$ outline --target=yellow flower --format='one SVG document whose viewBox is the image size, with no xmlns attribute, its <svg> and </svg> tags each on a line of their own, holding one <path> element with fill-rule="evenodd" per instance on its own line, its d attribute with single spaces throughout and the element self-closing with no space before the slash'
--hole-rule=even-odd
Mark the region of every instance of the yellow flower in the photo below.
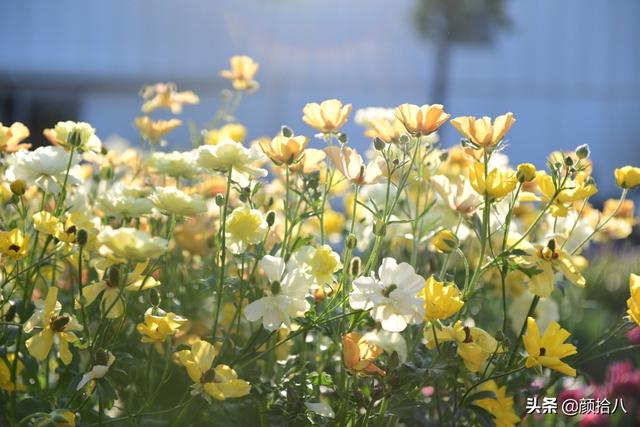
<svg viewBox="0 0 640 427">
<path fill-rule="evenodd" d="M 404 126 L 407 131 L 414 135 L 428 135 L 434 132 L 440 127 L 449 119 L 450 115 L 445 113 L 441 104 L 425 105 L 420 106 L 406 103 L 399 106 L 395 109 L 395 116 Z"/>
<path fill-rule="evenodd" d="M 342 336 L 343 356 L 343 361 L 347 370 L 354 374 L 377 374 L 385 377 L 386 373 L 374 364 L 376 358 L 383 352 L 382 348 L 363 339 L 359 333 L 352 332 Z"/>
<path fill-rule="evenodd" d="M 343 105 L 341 101 L 336 99 L 330 99 L 319 103 L 310 103 L 306 104 L 303 110 L 303 121 L 313 128 L 324 133 L 329 133 L 339 130 L 346 122 L 350 113 L 352 108 L 351 104 Z"/>
<path fill-rule="evenodd" d="M 60 314 L 61 310 L 61 306 L 57 301 L 58 288 L 54 287 L 50 287 L 45 300 L 37 304 L 37 309 L 25 325 L 24 330 L 28 333 L 38 324 L 42 327 L 41 331 L 27 340 L 25 344 L 30 354 L 36 359 L 41 361 L 46 359 L 51 349 L 55 337 L 58 337 L 60 357 L 63 363 L 67 366 L 72 360 L 73 356 L 69 348 L 69 344 L 79 340 L 74 331 L 82 331 L 83 327 L 78 323 L 74 316 L 65 314 Z"/>
<path fill-rule="evenodd" d="M 172 336 L 188 321 L 182 317 L 171 312 L 165 312 L 160 309 L 149 308 L 144 315 L 144 322 L 137 325 L 136 329 L 142 336 L 141 341 L 144 343 L 157 343 L 165 341 L 168 337 Z"/>
<path fill-rule="evenodd" d="M 48 235 L 56 235 L 58 232 L 61 226 L 59 219 L 50 213 L 46 211 L 40 211 L 32 216 L 34 227 L 37 231 L 43 234 Z"/>
<path fill-rule="evenodd" d="M 379 179 L 383 176 L 383 171 L 385 167 L 384 161 L 380 156 L 366 166 L 363 159 L 356 150 L 346 146 L 339 147 L 331 146 L 324 149 L 327 155 L 332 161 L 339 172 L 353 184 L 359 186 L 377 183 Z"/>
<path fill-rule="evenodd" d="M 561 359 L 578 353 L 574 345 L 565 343 L 571 334 L 554 321 L 547 328 L 542 338 L 536 322 L 532 317 L 527 317 L 527 331 L 523 338 L 525 349 L 528 356 L 525 365 L 528 368 L 541 365 L 557 371 L 569 376 L 576 376 L 576 370 L 561 360 Z"/>
<path fill-rule="evenodd" d="M 288 137 L 281 134 L 270 140 L 263 140 L 259 141 L 259 145 L 262 150 L 276 165 L 291 164 L 300 162 L 304 157 L 304 152 L 309 139 L 303 136 L 290 136 Z"/>
<path fill-rule="evenodd" d="M 208 145 L 217 145 L 221 140 L 230 139 L 238 143 L 242 143 L 245 139 L 247 134 L 247 129 L 242 124 L 236 123 L 229 123 L 222 126 L 221 128 L 208 130 L 204 136 L 204 143 Z"/>
<path fill-rule="evenodd" d="M 477 118 L 469 116 L 458 117 L 450 121 L 454 128 L 474 145 L 478 148 L 490 148 L 502 141 L 505 135 L 516 120 L 510 112 L 503 115 L 496 117 L 492 124 L 490 117 Z"/>
<path fill-rule="evenodd" d="M 488 333 L 481 328 L 464 326 L 461 321 L 457 321 L 452 327 L 445 327 L 440 330 L 436 329 L 436 334 L 434 338 L 433 328 L 429 327 L 425 329 L 426 348 L 432 349 L 436 347 L 436 337 L 438 344 L 452 340 L 457 343 L 457 354 L 462 358 L 467 369 L 473 372 L 478 372 L 487 360 L 493 353 L 502 351 L 502 348 L 496 340 Z"/>
<path fill-rule="evenodd" d="M 513 407 L 513 396 L 506 396 L 506 386 L 498 387 L 494 380 L 484 382 L 479 388 L 479 391 L 486 391 L 495 393 L 495 398 L 476 399 L 473 403 L 486 410 L 493 416 L 496 427 L 513 427 L 521 420 L 516 414 Z"/>
<path fill-rule="evenodd" d="M 184 104 L 199 104 L 199 98 L 194 92 L 190 91 L 178 92 L 175 83 L 155 83 L 157 84 L 147 86 L 142 90 L 141 94 L 145 101 L 141 109 L 145 114 L 149 114 L 159 108 L 164 108 L 168 109 L 174 114 L 179 114 L 182 110 Z"/>
<path fill-rule="evenodd" d="M 12 367 L 16 357 L 15 353 L 10 353 L 5 356 L 0 356 L 0 389 L 8 391 L 22 391 L 26 389 L 26 385 L 19 382 L 15 383 L 12 380 Z M 22 361 L 18 359 L 16 373 L 16 378 L 18 380 L 24 367 L 24 365 Z"/>
<path fill-rule="evenodd" d="M 235 254 L 240 254 L 244 252 L 249 245 L 261 242 L 265 237 L 268 227 L 265 217 L 259 210 L 251 209 L 248 205 L 244 205 L 233 210 L 226 220 L 226 244 L 230 251 Z"/>
<path fill-rule="evenodd" d="M 54 427 L 76 427 L 76 415 L 72 412 L 68 410 L 58 409 L 48 414 L 48 417 Z"/>
<path fill-rule="evenodd" d="M 21 142 L 30 135 L 29 129 L 23 124 L 19 122 L 15 122 L 10 126 L 5 126 L 0 122 L 0 151 L 5 152 L 14 152 L 23 149 L 27 149 L 31 147 L 31 144 L 22 144 Z"/>
<path fill-rule="evenodd" d="M 529 291 L 535 295 L 544 298 L 550 296 L 554 288 L 555 282 L 555 271 L 558 270 L 571 282 L 577 286 L 582 288 L 586 285 L 586 281 L 574 263 L 570 255 L 558 247 L 555 239 L 550 239 L 546 245 L 524 246 L 529 255 L 525 260 L 533 263 L 537 269 L 541 270 L 539 273 L 532 276 L 529 282 Z"/>
<path fill-rule="evenodd" d="M 93 303 L 100 293 L 102 293 L 100 308 L 103 314 L 109 319 L 117 318 L 123 315 L 125 310 L 124 297 L 120 289 L 120 283 L 117 267 L 110 267 L 104 275 L 103 280 L 87 285 L 83 288 L 83 305 L 86 307 Z M 143 274 L 149 262 L 145 262 L 136 265 L 133 271 L 126 276 L 124 284 L 124 291 L 131 292 L 139 292 L 159 286 L 162 284 L 150 275 Z M 79 309 L 81 305 L 80 299 L 75 299 L 75 308 Z"/>
<path fill-rule="evenodd" d="M 259 68 L 259 64 L 254 61 L 250 56 L 239 56 L 237 55 L 230 58 L 230 70 L 224 70 L 219 73 L 224 78 L 231 80 L 234 88 L 239 91 L 245 91 L 255 89 L 259 86 L 257 82 L 253 80 L 255 75 Z"/>
<path fill-rule="evenodd" d="M 445 283 L 437 281 L 434 276 L 430 276 L 426 281 L 424 289 L 418 294 L 425 300 L 425 320 L 429 321 L 436 319 L 443 320 L 448 318 L 457 313 L 464 304 L 461 294 L 457 286 L 453 283 Z"/>
<path fill-rule="evenodd" d="M 314 279 L 317 284 L 322 285 L 331 284 L 333 281 L 333 274 L 342 268 L 342 264 L 340 260 L 340 256 L 332 250 L 330 246 L 325 244 L 316 248 L 310 246 L 306 246 L 298 250 L 294 255 L 295 261 L 302 270 L 308 272 Z"/>
<path fill-rule="evenodd" d="M 110 227 L 106 227 L 100 233 L 97 238 L 100 245 L 99 250 L 100 255 L 113 263 L 136 262 L 143 262 L 161 255 L 167 250 L 168 243 L 165 239 L 157 237 L 152 237 L 148 234 L 135 228 L 123 227 L 114 230 Z"/>
<path fill-rule="evenodd" d="M 438 252 L 443 253 L 449 253 L 457 248 L 459 243 L 458 239 L 452 231 L 448 230 L 442 230 L 436 234 L 431 241 L 434 246 Z"/>
<path fill-rule="evenodd" d="M 534 180 L 536 176 L 536 168 L 533 164 L 529 163 L 523 163 L 518 165 L 517 170 L 516 176 L 519 182 L 523 183 L 525 182 L 529 182 Z"/>
<path fill-rule="evenodd" d="M 558 193 L 552 176 L 548 175 L 543 171 L 538 171 L 536 175 L 535 182 L 541 194 L 546 201 L 552 200 L 555 194 L 554 203 L 549 212 L 554 216 L 565 217 L 568 213 L 568 205 L 585 199 L 597 193 L 597 188 L 593 180 L 589 175 L 583 172 L 577 173 L 574 179 L 567 179 L 563 188 Z"/>
<path fill-rule="evenodd" d="M 634 274 L 630 274 L 630 293 L 631 297 L 627 301 L 628 310 L 627 312 L 631 318 L 636 324 L 640 325 L 640 275 Z"/>
<path fill-rule="evenodd" d="M 8 257 L 15 261 L 23 258 L 27 255 L 29 243 L 29 238 L 18 229 L 14 229 L 10 231 L 0 231 L 0 252 L 3 255 Z"/>
<path fill-rule="evenodd" d="M 249 394 L 252 386 L 246 381 L 239 379 L 236 372 L 227 365 L 212 366 L 218 352 L 213 345 L 203 340 L 197 339 L 192 345 L 190 350 L 182 350 L 177 353 L 179 362 L 186 368 L 189 376 L 193 382 L 191 395 L 195 395 L 203 393 L 218 400 L 224 400 L 228 398 L 235 398 L 242 397 Z"/>
<path fill-rule="evenodd" d="M 98 232 L 98 229 L 95 223 L 95 219 L 89 218 L 84 211 L 72 211 L 74 212 L 68 213 L 63 225 L 60 225 L 56 234 L 56 238 L 63 242 L 70 244 L 76 243 L 77 234 L 79 230 L 84 230 L 87 232 L 91 247 L 95 242 L 95 238 Z"/>
<path fill-rule="evenodd" d="M 136 118 L 135 124 L 141 133 L 142 137 L 147 140 L 154 143 L 159 141 L 164 136 L 181 125 L 182 121 L 178 119 L 162 120 L 153 121 L 150 117 L 146 116 Z"/>
<path fill-rule="evenodd" d="M 628 189 L 632 189 L 640 185 L 640 167 L 626 166 L 625 167 L 619 168 L 615 170 L 615 177 L 617 185 L 623 188 Z"/>
<path fill-rule="evenodd" d="M 469 177 L 471 185 L 474 188 L 478 194 L 483 195 L 486 193 L 489 197 L 497 199 L 505 196 L 515 189 L 518 182 L 515 175 L 512 171 L 504 172 L 498 169 L 490 170 L 485 181 L 485 168 L 483 163 L 476 163 L 470 173 Z"/>
</svg>

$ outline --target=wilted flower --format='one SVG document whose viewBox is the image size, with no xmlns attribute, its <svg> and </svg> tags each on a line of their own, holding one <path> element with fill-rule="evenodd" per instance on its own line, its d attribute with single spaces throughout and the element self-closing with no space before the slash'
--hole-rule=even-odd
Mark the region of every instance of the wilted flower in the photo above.
<svg viewBox="0 0 640 427">
<path fill-rule="evenodd" d="M 359 333 L 352 332 L 342 336 L 343 357 L 343 361 L 347 370 L 355 374 L 376 374 L 384 377 L 386 373 L 373 363 L 382 352 L 382 348 L 365 340 Z"/>
<path fill-rule="evenodd" d="M 378 157 L 366 166 L 363 159 L 356 150 L 346 146 L 340 147 L 333 146 L 325 148 L 325 152 L 332 161 L 340 173 L 353 184 L 361 186 L 376 183 L 384 174 L 385 163 L 383 159 Z"/>
<path fill-rule="evenodd" d="M 251 209 L 248 205 L 244 205 L 233 210 L 226 220 L 226 244 L 230 251 L 235 254 L 239 254 L 245 251 L 249 245 L 260 243 L 265 237 L 268 227 L 267 223 L 263 214 L 258 209 Z"/>
<path fill-rule="evenodd" d="M 162 120 L 153 121 L 149 116 L 144 116 L 136 118 L 135 123 L 136 126 L 139 130 L 143 138 L 153 143 L 160 141 L 164 136 L 181 125 L 182 121 L 178 119 Z"/>
<path fill-rule="evenodd" d="M 396 118 L 402 123 L 408 132 L 414 135 L 428 135 L 434 132 L 448 120 L 450 115 L 444 112 L 442 104 L 424 105 L 420 106 L 411 104 L 402 104 L 396 108 L 395 113 Z"/>
<path fill-rule="evenodd" d="M 236 55 L 231 57 L 230 60 L 231 70 L 221 70 L 220 75 L 224 78 L 231 80 L 234 88 L 239 91 L 245 91 L 255 89 L 259 86 L 257 82 L 253 80 L 255 75 L 259 68 L 259 64 L 254 61 L 253 59 L 248 56 L 240 56 Z"/>
<path fill-rule="evenodd" d="M 466 138 L 475 146 L 479 148 L 490 148 L 502 141 L 505 135 L 516 120 L 512 113 L 509 113 L 496 117 L 492 124 L 490 117 L 477 118 L 469 116 L 457 117 L 450 122 L 462 136 Z"/>
<path fill-rule="evenodd" d="M 190 350 L 182 350 L 176 353 L 180 364 L 186 368 L 189 376 L 193 382 L 191 395 L 196 395 L 205 393 L 207 397 L 211 397 L 218 400 L 224 400 L 228 398 L 236 398 L 244 396 L 250 393 L 251 385 L 246 381 L 239 379 L 235 371 L 227 365 L 220 365 L 212 367 L 218 352 L 213 345 L 203 340 L 197 339 L 191 346 Z"/>
<path fill-rule="evenodd" d="M 150 197 L 155 206 L 164 213 L 182 216 L 191 216 L 203 213 L 207 211 L 207 206 L 205 201 L 199 197 L 195 196 L 191 196 L 180 190 L 175 187 L 158 187 Z"/>
<path fill-rule="evenodd" d="M 528 355 L 525 365 L 528 368 L 541 365 L 557 371 L 569 376 L 575 376 L 577 371 L 561 360 L 561 359 L 577 353 L 575 345 L 565 343 L 571 334 L 566 330 L 561 328 L 557 322 L 552 322 L 541 337 L 536 321 L 532 317 L 528 317 L 527 322 L 527 331 L 523 338 L 525 349 Z"/>
<path fill-rule="evenodd" d="M 408 324 L 420 323 L 424 315 L 424 307 L 423 300 L 417 296 L 424 284 L 424 279 L 415 273 L 414 267 L 405 262 L 398 264 L 394 258 L 384 258 L 378 271 L 378 279 L 372 272 L 370 277 L 360 276 L 353 281 L 353 290 L 349 296 L 349 301 L 352 308 L 356 309 L 367 310 L 371 309 L 371 314 L 374 320 L 381 322 L 383 329 L 392 332 L 399 332 L 404 330 Z"/>
<path fill-rule="evenodd" d="M 155 83 L 157 84 L 145 86 L 140 93 L 145 101 L 141 109 L 145 114 L 149 114 L 159 108 L 164 108 L 168 109 L 174 114 L 178 114 L 182 112 L 183 105 L 188 104 L 198 104 L 199 98 L 193 91 L 188 91 L 178 92 L 175 83 Z"/>
<path fill-rule="evenodd" d="M 341 101 L 336 99 L 330 99 L 319 103 L 310 103 L 306 104 L 303 110 L 303 121 L 313 128 L 321 132 L 326 133 L 334 132 L 340 129 L 346 122 L 350 113 L 352 108 L 351 104 L 343 105 Z"/>
<path fill-rule="evenodd" d="M 72 354 L 69 348 L 69 344 L 79 340 L 74 331 L 82 331 L 83 327 L 78 323 L 74 316 L 66 314 L 60 314 L 61 307 L 57 301 L 58 289 L 54 287 L 50 287 L 45 300 L 36 305 L 36 311 L 24 327 L 24 331 L 28 333 L 32 331 L 35 326 L 41 326 L 42 330 L 27 340 L 25 344 L 30 354 L 39 361 L 45 360 L 49 353 L 53 344 L 55 338 L 57 338 L 60 357 L 63 363 L 67 366 L 72 360 Z"/>
<path fill-rule="evenodd" d="M 460 291 L 454 283 L 446 283 L 437 281 L 434 276 L 430 276 L 426 281 L 424 288 L 419 295 L 424 299 L 425 309 L 424 319 L 428 321 L 437 319 L 442 320 L 449 318 L 458 312 L 464 304 Z"/>
</svg>

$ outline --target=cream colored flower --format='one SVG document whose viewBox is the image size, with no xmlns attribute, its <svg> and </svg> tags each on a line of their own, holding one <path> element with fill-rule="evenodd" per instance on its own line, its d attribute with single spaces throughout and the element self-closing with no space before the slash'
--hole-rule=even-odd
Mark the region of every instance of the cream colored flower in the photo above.
<svg viewBox="0 0 640 427">
<path fill-rule="evenodd" d="M 175 83 L 158 83 L 144 87 L 141 94 L 145 101 L 141 109 L 145 114 L 149 114 L 159 108 L 164 108 L 168 109 L 174 114 L 178 114 L 182 112 L 183 105 L 188 104 L 199 104 L 199 98 L 194 92 L 188 91 L 178 92 Z"/>
<path fill-rule="evenodd" d="M 197 196 L 191 196 L 180 190 L 174 187 L 158 187 L 150 198 L 158 209 L 167 214 L 173 214 L 181 216 L 191 216 L 203 213 L 207 211 L 207 206 L 205 201 L 201 198 Z"/>
<path fill-rule="evenodd" d="M 56 143 L 68 149 L 75 148 L 84 151 L 92 151 L 98 153 L 102 150 L 102 144 L 100 140 L 95 134 L 95 130 L 89 123 L 83 122 L 63 121 L 65 122 L 58 122 L 53 129 L 53 133 Z"/>
<path fill-rule="evenodd" d="M 151 201 L 143 197 L 138 197 L 138 195 L 126 188 L 122 184 L 118 183 L 107 191 L 101 192 L 96 199 L 96 205 L 107 217 L 124 218 L 138 218 L 151 212 L 153 205 Z"/>
<path fill-rule="evenodd" d="M 352 108 L 351 104 L 343 105 L 341 101 L 336 99 L 330 99 L 319 103 L 310 103 L 306 104 L 303 110 L 303 121 L 313 128 L 321 132 L 326 133 L 337 131 L 345 124 L 347 120 Z"/>
<path fill-rule="evenodd" d="M 383 158 L 378 157 L 366 166 L 363 159 L 356 150 L 346 146 L 341 147 L 331 146 L 324 149 L 327 155 L 332 161 L 340 173 L 353 184 L 359 186 L 377 183 L 384 174 L 385 163 Z"/>
<path fill-rule="evenodd" d="M 260 154 L 254 149 L 250 150 L 235 142 L 227 139 L 213 146 L 207 145 L 199 147 L 198 152 L 198 164 L 202 167 L 206 169 L 223 172 L 233 171 L 232 178 L 244 186 L 248 185 L 249 177 L 258 178 L 263 177 L 267 175 L 267 171 L 254 165 L 254 162 L 261 158 Z"/>
<path fill-rule="evenodd" d="M 192 178 L 201 172 L 201 171 L 197 164 L 198 153 L 195 149 L 191 151 L 185 152 L 174 151 L 170 153 L 160 152 L 153 153 L 149 162 L 151 168 L 160 174 L 164 174 L 175 177 L 179 177 Z"/>
<path fill-rule="evenodd" d="M 259 84 L 253 79 L 259 68 L 259 64 L 254 61 L 250 56 L 241 56 L 237 55 L 231 57 L 230 60 L 231 69 L 221 71 L 220 75 L 225 78 L 231 80 L 234 88 L 239 91 L 244 91 L 258 89 Z"/>
<path fill-rule="evenodd" d="M 7 163 L 9 166 L 5 172 L 5 177 L 8 181 L 13 182 L 17 180 L 23 180 L 30 184 L 35 184 L 44 191 L 55 194 L 59 192 L 61 187 L 64 182 L 70 154 L 66 152 L 64 148 L 57 146 L 38 147 L 33 151 L 22 150 L 8 156 Z M 75 166 L 78 161 L 74 158 L 71 164 L 71 169 L 67 181 L 67 185 L 76 185 L 80 183 L 79 169 Z"/>
<path fill-rule="evenodd" d="M 321 286 L 333 283 L 334 279 L 334 273 L 340 270 L 342 267 L 339 254 L 333 251 L 329 245 L 323 245 L 316 248 L 309 246 L 305 246 L 294 253 L 292 258 L 294 263 L 302 270 L 311 275 L 314 279 L 314 283 Z"/>
<path fill-rule="evenodd" d="M 98 235 L 99 251 L 100 255 L 115 263 L 123 263 L 132 261 L 141 263 L 161 255 L 167 250 L 168 243 L 165 239 L 157 237 L 152 237 L 148 234 L 133 228 L 124 227 L 117 229 L 107 227 Z"/>
<path fill-rule="evenodd" d="M 230 251 L 235 254 L 239 254 L 245 251 L 249 245 L 260 243 L 265 237 L 268 227 L 267 223 L 264 216 L 259 210 L 251 209 L 248 205 L 244 205 L 233 210 L 226 220 L 226 244 Z"/>
</svg>

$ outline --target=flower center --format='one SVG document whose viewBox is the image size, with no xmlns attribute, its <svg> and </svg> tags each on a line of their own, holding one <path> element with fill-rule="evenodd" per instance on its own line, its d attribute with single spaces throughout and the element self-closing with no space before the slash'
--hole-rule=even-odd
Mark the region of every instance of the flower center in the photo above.
<svg viewBox="0 0 640 427">
<path fill-rule="evenodd" d="M 16 253 L 20 251 L 21 249 L 21 247 L 19 245 L 13 244 L 9 246 L 9 250 L 12 251 L 16 252 Z"/>
<path fill-rule="evenodd" d="M 215 382 L 215 372 L 213 368 L 208 369 L 205 373 L 203 373 L 200 379 L 200 383 L 202 384 Z"/>
<path fill-rule="evenodd" d="M 59 316 L 51 319 L 50 326 L 53 331 L 58 332 L 63 332 L 65 327 L 69 323 L 70 319 L 68 316 Z"/>
<path fill-rule="evenodd" d="M 466 326 L 462 328 L 465 334 L 465 339 L 464 337 L 463 343 L 469 343 L 473 342 L 473 339 L 470 328 Z"/>
<path fill-rule="evenodd" d="M 546 352 L 546 349 L 543 347 L 540 348 L 540 352 L 539 356 L 545 356 Z"/>
</svg>

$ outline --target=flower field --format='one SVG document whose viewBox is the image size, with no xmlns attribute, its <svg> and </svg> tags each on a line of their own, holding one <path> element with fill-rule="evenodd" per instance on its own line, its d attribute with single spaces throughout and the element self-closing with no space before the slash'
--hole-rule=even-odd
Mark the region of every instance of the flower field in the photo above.
<svg viewBox="0 0 640 427">
<path fill-rule="evenodd" d="M 141 91 L 141 116 L 134 119 L 141 141 L 129 147 L 107 148 L 91 124 L 71 121 L 55 123 L 44 134 L 51 145 L 34 148 L 29 143 L 30 132 L 22 123 L 0 125 L 1 180 L 0 191 L 0 426 L 228 426 L 391 426 L 638 425 L 640 318 L 640 270 L 637 251 L 630 243 L 627 263 L 616 249 L 632 236 L 636 223 L 632 193 L 640 184 L 640 167 L 622 165 L 612 177 L 621 194 L 599 206 L 591 202 L 598 192 L 588 145 L 579 145 L 571 152 L 552 152 L 545 165 L 509 164 L 509 130 L 518 123 L 512 112 L 495 117 L 452 116 L 442 104 L 359 109 L 334 98 L 305 105 L 301 112 L 302 121 L 282 126 L 275 136 L 247 141 L 247 129 L 233 116 L 246 97 L 259 95 L 258 64 L 248 56 L 234 56 L 221 75 L 230 82 L 210 123 L 199 125 L 178 119 L 200 101 L 198 95 L 169 83 L 150 84 Z M 192 148 L 166 152 L 173 129 L 190 127 Z M 457 131 L 456 144 L 444 149 L 437 132 L 446 125 Z M 567 400 L 598 403 L 569 415 Z M 362 126 L 363 134 L 348 135 L 341 130 L 349 119 Z M 603 368 L 621 354 L 627 359 Z M 546 398 L 558 399 L 555 412 Z"/>
</svg>

